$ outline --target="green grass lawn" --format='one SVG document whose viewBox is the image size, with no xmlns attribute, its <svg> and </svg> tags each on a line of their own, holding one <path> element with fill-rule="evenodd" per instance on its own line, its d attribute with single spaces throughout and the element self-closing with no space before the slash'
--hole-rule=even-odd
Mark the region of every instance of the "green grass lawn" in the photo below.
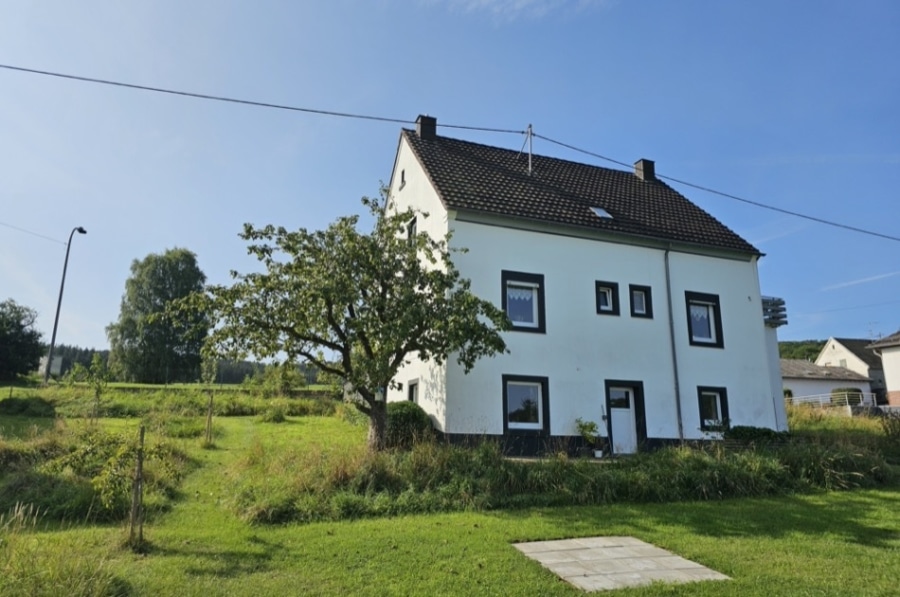
<svg viewBox="0 0 900 597">
<path fill-rule="evenodd" d="M 27 533 L 38 554 L 51 564 L 63 554 L 115 574 L 131 595 L 483 595 L 575 595 L 582 594 L 512 548 L 512 542 L 604 535 L 629 535 L 657 545 L 731 576 L 733 581 L 657 586 L 609 593 L 621 595 L 892 595 L 900 588 L 900 489 L 827 493 L 783 498 L 730 500 L 714 502 L 562 508 L 430 515 L 284 526 L 252 526 L 237 519 L 228 508 L 234 462 L 258 445 L 300 445 L 309 449 L 348 449 L 364 440 L 365 428 L 351 426 L 333 417 L 299 417 L 282 424 L 265 424 L 254 418 L 216 418 L 216 448 L 203 450 L 196 439 L 178 440 L 201 464 L 185 479 L 172 511 L 157 515 L 144 526 L 150 552 L 139 556 L 120 547 L 126 531 L 119 526 L 78 526 Z M 114 426 L 137 424 L 118 420 Z"/>
</svg>

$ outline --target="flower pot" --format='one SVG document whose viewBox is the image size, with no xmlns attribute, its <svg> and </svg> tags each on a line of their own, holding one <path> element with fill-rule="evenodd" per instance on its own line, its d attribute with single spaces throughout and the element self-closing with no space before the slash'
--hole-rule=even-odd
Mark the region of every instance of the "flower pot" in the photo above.
<svg viewBox="0 0 900 597">
<path fill-rule="evenodd" d="M 602 458 L 603 456 L 603 450 L 597 449 L 593 451 L 593 453 L 595 458 Z"/>
</svg>

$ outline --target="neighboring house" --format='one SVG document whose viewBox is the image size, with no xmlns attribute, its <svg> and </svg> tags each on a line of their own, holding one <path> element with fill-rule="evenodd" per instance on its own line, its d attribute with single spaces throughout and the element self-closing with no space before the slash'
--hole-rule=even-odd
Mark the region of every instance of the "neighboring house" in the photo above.
<svg viewBox="0 0 900 597">
<path fill-rule="evenodd" d="M 501 438 L 508 452 L 534 453 L 576 444 L 576 418 L 599 422 L 606 445 L 616 453 L 631 453 L 641 445 L 717 437 L 722 424 L 749 425 L 784 430 L 786 425 L 775 328 L 786 323 L 784 302 L 760 295 L 757 265 L 760 251 L 655 176 L 653 161 L 639 160 L 631 173 L 437 136 L 435 118 L 419 116 L 415 130 L 402 130 L 389 188 L 389 209 L 420 211 L 408 228 L 440 237 L 452 230 L 451 248 L 468 248 L 452 258 L 474 293 L 505 309 L 514 326 L 504 337 L 510 352 L 481 360 L 467 376 L 451 357 L 442 367 L 413 358 L 394 378 L 403 388 L 388 391 L 388 400 L 416 400 L 452 442 L 473 436 Z"/>
<path fill-rule="evenodd" d="M 812 401 L 828 403 L 833 390 L 852 388 L 859 390 L 863 395 L 865 401 L 871 404 L 873 396 L 869 378 L 847 368 L 839 366 L 821 366 L 803 359 L 781 359 L 781 373 L 785 395 L 799 402 Z"/>
<path fill-rule="evenodd" d="M 815 364 L 827 367 L 844 367 L 870 380 L 871 390 L 876 396 L 879 403 L 885 400 L 885 378 L 881 358 L 869 346 L 873 340 L 863 339 L 837 338 L 830 337 L 815 360 Z"/>
<path fill-rule="evenodd" d="M 900 406 L 900 331 L 891 335 L 869 344 L 868 348 L 874 350 L 881 358 L 886 389 L 887 399 L 888 404 L 892 406 Z"/>
</svg>

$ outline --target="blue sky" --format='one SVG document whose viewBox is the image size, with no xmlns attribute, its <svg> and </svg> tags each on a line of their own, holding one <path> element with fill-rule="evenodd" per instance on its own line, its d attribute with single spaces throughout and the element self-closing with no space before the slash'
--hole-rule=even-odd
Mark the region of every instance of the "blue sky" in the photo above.
<svg viewBox="0 0 900 597">
<path fill-rule="evenodd" d="M 219 0 L 133 2 L 5 0 L 0 18 L 0 63 L 258 101 L 413 120 L 421 112 L 447 123 L 523 130 L 530 122 L 537 133 L 629 163 L 641 157 L 656 160 L 657 172 L 776 206 L 898 236 L 900 173 L 900 5 L 892 0 L 715 2 L 651 0 L 359 0 L 242 2 Z M 320 229 L 340 215 L 362 212 L 359 200 L 389 178 L 400 125 L 239 106 L 70 81 L 0 69 L 0 300 L 8 297 L 40 311 L 39 326 L 49 341 L 68 233 L 77 225 L 89 231 L 73 241 L 57 342 L 105 348 L 105 326 L 116 319 L 131 261 L 176 246 L 194 250 L 210 282 L 227 282 L 229 270 L 254 268 L 237 234 L 244 222 Z M 676 185 L 678 189 L 766 253 L 759 266 L 763 293 L 786 298 L 790 325 L 780 330 L 780 338 L 868 337 L 900 329 L 900 243 L 827 227 Z M 523 137 L 442 129 L 441 134 L 518 149 Z M 536 140 L 534 152 L 608 166 L 594 159 Z M 64 241 L 55 243 L 8 227 L 13 226 Z"/>
</svg>

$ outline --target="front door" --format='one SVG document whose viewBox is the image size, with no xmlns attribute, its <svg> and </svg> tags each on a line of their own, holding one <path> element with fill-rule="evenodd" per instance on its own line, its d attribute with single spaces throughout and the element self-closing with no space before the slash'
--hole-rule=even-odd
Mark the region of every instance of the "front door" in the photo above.
<svg viewBox="0 0 900 597">
<path fill-rule="evenodd" d="M 613 454 L 631 454 L 637 451 L 637 437 L 635 413 L 635 394 L 633 388 L 628 387 L 610 386 L 608 390 L 608 401 L 611 424 L 611 445 Z"/>
</svg>

